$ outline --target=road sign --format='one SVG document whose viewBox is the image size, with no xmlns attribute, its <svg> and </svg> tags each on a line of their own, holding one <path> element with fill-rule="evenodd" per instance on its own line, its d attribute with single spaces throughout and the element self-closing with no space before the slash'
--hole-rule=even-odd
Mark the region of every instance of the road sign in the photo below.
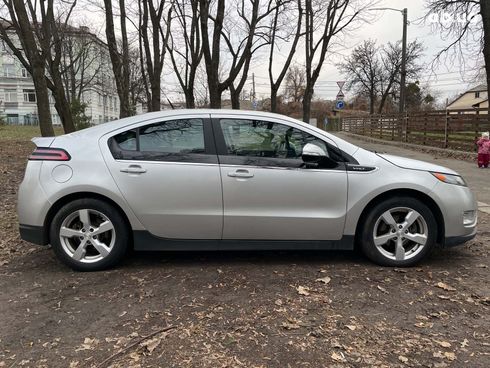
<svg viewBox="0 0 490 368">
<path fill-rule="evenodd" d="M 336 100 L 336 104 L 335 106 L 337 110 L 342 110 L 345 106 L 345 102 L 342 100 L 338 100 L 337 102 Z"/>
<path fill-rule="evenodd" d="M 345 96 L 343 92 L 341 91 L 343 90 L 340 90 L 336 97 L 337 100 L 343 100 Z"/>
<path fill-rule="evenodd" d="M 345 81 L 337 81 L 337 84 L 340 90 L 342 90 L 343 87 L 345 83 Z"/>
</svg>

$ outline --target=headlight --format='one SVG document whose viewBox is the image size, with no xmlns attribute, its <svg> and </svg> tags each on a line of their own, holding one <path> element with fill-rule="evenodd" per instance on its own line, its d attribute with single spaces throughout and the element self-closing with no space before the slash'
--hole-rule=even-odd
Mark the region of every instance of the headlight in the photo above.
<svg viewBox="0 0 490 368">
<path fill-rule="evenodd" d="M 441 173 L 435 172 L 431 172 L 432 175 L 441 181 L 445 183 L 463 186 L 467 186 L 466 182 L 464 180 L 461 176 L 448 174 Z"/>
</svg>

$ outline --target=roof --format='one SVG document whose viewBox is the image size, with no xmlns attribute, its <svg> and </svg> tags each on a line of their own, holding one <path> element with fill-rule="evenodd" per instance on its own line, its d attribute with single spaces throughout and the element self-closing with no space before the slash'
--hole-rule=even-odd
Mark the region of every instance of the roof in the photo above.
<svg viewBox="0 0 490 368">
<path fill-rule="evenodd" d="M 485 84 L 481 84 L 477 86 L 465 92 L 465 93 L 472 92 L 476 92 L 487 91 L 487 85 Z"/>
<path fill-rule="evenodd" d="M 235 116 L 239 119 L 251 119 L 256 118 L 273 119 L 277 119 L 297 125 L 301 126 L 307 129 L 328 137 L 337 144 L 339 148 L 351 155 L 358 149 L 358 147 L 320 129 L 296 119 L 281 114 L 252 110 L 253 111 L 243 110 L 221 109 L 177 109 L 173 110 L 166 110 L 146 113 L 121 119 L 105 123 L 58 137 L 55 139 L 86 139 L 93 142 L 94 137 L 101 137 L 107 134 L 130 126 L 134 124 L 147 122 L 151 123 L 151 120 L 170 117 L 183 118 L 191 116 L 217 114 L 230 117 Z"/>
<path fill-rule="evenodd" d="M 487 98 L 476 98 L 468 104 L 464 104 L 460 105 L 456 104 L 456 106 L 451 106 L 453 105 L 463 97 L 469 93 L 482 92 L 486 92 L 487 90 L 487 85 L 485 84 L 481 84 L 479 85 L 474 87 L 468 90 L 461 94 L 451 102 L 447 105 L 447 109 L 469 108 L 470 107 L 476 104 L 483 102 Z"/>
</svg>

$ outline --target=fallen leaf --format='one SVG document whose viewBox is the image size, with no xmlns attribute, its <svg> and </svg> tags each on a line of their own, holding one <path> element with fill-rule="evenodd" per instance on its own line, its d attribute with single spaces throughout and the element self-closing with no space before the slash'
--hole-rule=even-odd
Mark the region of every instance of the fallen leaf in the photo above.
<svg viewBox="0 0 490 368">
<path fill-rule="evenodd" d="M 338 354 L 337 352 L 333 352 L 331 356 L 332 359 L 336 361 L 344 361 L 345 359 L 343 355 L 344 354 Z"/>
<path fill-rule="evenodd" d="M 314 281 L 325 283 L 323 284 L 327 284 L 330 283 L 331 279 L 330 277 L 326 276 L 322 278 L 318 278 Z"/>
<path fill-rule="evenodd" d="M 281 299 L 277 299 L 274 303 L 279 306 L 282 306 L 283 304 L 283 303 Z"/>
<path fill-rule="evenodd" d="M 282 327 L 288 330 L 299 329 L 300 327 L 296 322 L 292 322 L 288 321 L 282 323 Z"/>
<path fill-rule="evenodd" d="M 87 337 L 84 340 L 83 345 L 82 343 L 81 347 L 77 348 L 76 351 L 89 350 L 93 350 L 95 347 L 99 342 L 99 340 L 95 338 L 92 339 Z"/>
<path fill-rule="evenodd" d="M 452 361 L 456 359 L 456 357 L 455 353 L 451 352 L 444 352 L 444 355 L 447 359 Z"/>
<path fill-rule="evenodd" d="M 147 351 L 151 354 L 160 343 L 161 341 L 161 337 L 157 337 L 150 339 L 141 343 L 141 346 L 146 348 Z"/>
<path fill-rule="evenodd" d="M 442 347 L 447 348 L 451 347 L 451 344 L 449 342 L 445 341 L 437 341 L 438 344 Z"/>
<path fill-rule="evenodd" d="M 298 286 L 296 289 L 298 293 L 298 294 L 307 296 L 310 295 L 309 290 L 308 288 L 302 286 Z"/>
<path fill-rule="evenodd" d="M 468 342 L 470 342 L 465 338 L 461 343 L 461 348 L 466 348 L 464 347 L 468 346 Z"/>
<path fill-rule="evenodd" d="M 438 287 L 447 291 L 454 291 L 457 289 L 455 288 L 450 286 L 442 282 L 439 282 L 435 285 Z"/>
<path fill-rule="evenodd" d="M 381 286 L 378 285 L 377 288 L 384 293 L 389 294 L 389 293 L 386 289 Z"/>
<path fill-rule="evenodd" d="M 354 325 L 346 325 L 346 326 L 349 330 L 354 331 L 356 328 L 356 326 Z"/>
<path fill-rule="evenodd" d="M 407 363 L 409 359 L 406 357 L 401 355 L 399 357 L 398 355 L 398 359 L 402 362 L 405 363 Z"/>
</svg>

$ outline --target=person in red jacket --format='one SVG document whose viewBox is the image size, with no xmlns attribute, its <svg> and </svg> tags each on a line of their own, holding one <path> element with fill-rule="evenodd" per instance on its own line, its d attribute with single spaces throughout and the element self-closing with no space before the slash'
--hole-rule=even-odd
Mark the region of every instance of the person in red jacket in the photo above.
<svg viewBox="0 0 490 368">
<path fill-rule="evenodd" d="M 490 160 L 490 145 L 489 132 L 484 132 L 483 134 L 482 132 L 482 137 L 477 141 L 478 151 L 478 167 L 481 168 L 488 168 Z"/>
</svg>

